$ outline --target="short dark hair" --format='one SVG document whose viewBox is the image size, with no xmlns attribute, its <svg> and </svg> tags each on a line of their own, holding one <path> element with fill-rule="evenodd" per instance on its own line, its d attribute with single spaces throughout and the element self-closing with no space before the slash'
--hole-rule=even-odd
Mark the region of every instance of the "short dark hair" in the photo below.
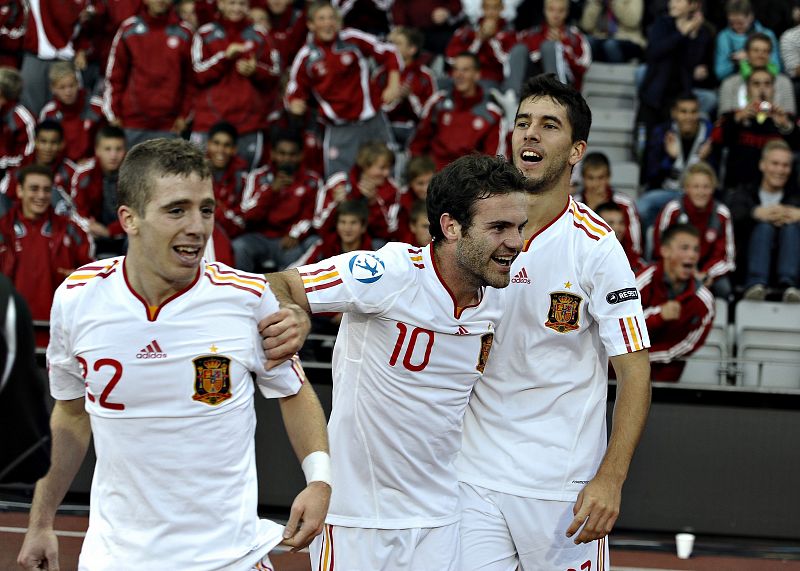
<svg viewBox="0 0 800 571">
<path fill-rule="evenodd" d="M 420 216 L 427 216 L 427 206 L 424 200 L 415 200 L 412 205 L 409 211 L 409 221 L 412 222 L 416 221 Z"/>
<path fill-rule="evenodd" d="M 582 172 L 588 169 L 605 167 L 610 174 L 611 169 L 610 162 L 607 156 L 601 152 L 590 152 L 583 157 L 582 162 Z"/>
<path fill-rule="evenodd" d="M 284 129 L 277 129 L 273 134 L 271 138 L 271 145 L 276 146 L 280 141 L 285 141 L 293 143 L 302 151 L 304 147 L 304 143 L 302 135 L 295 129 Z"/>
<path fill-rule="evenodd" d="M 481 70 L 481 64 L 480 60 L 476 54 L 468 51 L 462 51 L 456 55 L 454 59 L 463 57 L 471 59 L 473 63 L 476 70 Z"/>
<path fill-rule="evenodd" d="M 99 130 L 95 138 L 95 147 L 99 144 L 102 139 L 120 139 L 126 141 L 125 133 L 123 129 L 119 127 L 108 125 L 106 125 Z"/>
<path fill-rule="evenodd" d="M 668 227 L 663 233 L 661 237 L 661 245 L 667 245 L 679 234 L 687 234 L 695 237 L 699 239 L 700 237 L 700 231 L 694 226 L 687 223 L 676 223 Z"/>
<path fill-rule="evenodd" d="M 228 135 L 232 140 L 235 145 L 238 141 L 238 132 L 235 126 L 228 122 L 224 121 L 220 121 L 211 126 L 208 132 L 208 139 L 213 138 L 216 134 L 221 133 Z"/>
<path fill-rule="evenodd" d="M 771 51 L 773 47 L 773 42 L 771 38 L 766 34 L 762 32 L 752 32 L 747 38 L 744 47 L 745 51 L 748 51 L 754 41 L 761 41 L 766 42 L 770 47 Z"/>
<path fill-rule="evenodd" d="M 336 208 L 334 215 L 334 219 L 338 224 L 339 217 L 343 215 L 351 215 L 357 217 L 363 225 L 367 225 L 369 217 L 369 209 L 365 200 L 357 199 L 351 199 L 340 202 Z"/>
<path fill-rule="evenodd" d="M 429 186 L 426 202 L 431 234 L 434 244 L 441 243 L 444 236 L 440 221 L 441 216 L 446 213 L 461 224 L 463 233 L 467 232 L 472 224 L 476 201 L 496 195 L 501 195 L 517 192 L 527 192 L 531 184 L 520 171 L 503 157 L 482 155 L 476 153 L 461 157 L 452 162 L 434 175 Z"/>
<path fill-rule="evenodd" d="M 122 163 L 119 173 L 117 199 L 118 206 L 128 206 L 142 216 L 151 197 L 155 178 L 163 176 L 175 175 L 185 177 L 195 174 L 204 180 L 211 176 L 209 167 L 203 152 L 194 144 L 180 138 L 160 138 L 146 141 L 135 145 L 126 156 Z"/>
<path fill-rule="evenodd" d="M 679 103 L 687 101 L 691 101 L 697 103 L 699 106 L 699 99 L 695 94 L 690 91 L 682 91 L 676 96 L 674 98 L 671 105 L 671 108 L 675 108 Z"/>
<path fill-rule="evenodd" d="M 35 135 L 37 136 L 43 131 L 51 131 L 59 133 L 61 140 L 65 139 L 64 138 L 64 130 L 62 126 L 59 122 L 52 119 L 45 119 L 37 125 L 35 131 Z"/>
<path fill-rule="evenodd" d="M 41 175 L 46 176 L 50 179 L 51 183 L 54 181 L 54 174 L 47 166 L 35 164 L 30 164 L 18 170 L 16 176 L 19 186 L 23 186 L 26 178 L 31 175 Z"/>
<path fill-rule="evenodd" d="M 621 206 L 615 202 L 609 201 L 601 204 L 597 206 L 594 210 L 594 212 L 602 217 L 602 212 L 614 212 L 623 213 L 623 210 Z"/>
<path fill-rule="evenodd" d="M 532 98 L 549 97 L 565 108 L 567 112 L 567 117 L 572 130 L 572 142 L 588 140 L 592 119 L 591 110 L 580 92 L 572 86 L 563 83 L 558 80 L 555 74 L 549 73 L 537 75 L 529 79 L 523 88 L 520 100 L 520 105 L 527 99 Z M 519 113 L 519 106 L 516 112 Z"/>
<path fill-rule="evenodd" d="M 428 173 L 436 173 L 436 162 L 428 155 L 420 155 L 410 159 L 407 164 L 405 172 L 405 180 L 406 184 L 410 184 L 413 180 L 422 175 Z"/>
<path fill-rule="evenodd" d="M 399 27 L 394 31 L 404 36 L 411 45 L 417 48 L 418 55 L 422 50 L 425 40 L 423 33 L 418 28 L 408 27 Z"/>
<path fill-rule="evenodd" d="M 726 15 L 737 14 L 749 15 L 753 14 L 752 6 L 749 0 L 728 0 L 725 9 Z"/>
</svg>

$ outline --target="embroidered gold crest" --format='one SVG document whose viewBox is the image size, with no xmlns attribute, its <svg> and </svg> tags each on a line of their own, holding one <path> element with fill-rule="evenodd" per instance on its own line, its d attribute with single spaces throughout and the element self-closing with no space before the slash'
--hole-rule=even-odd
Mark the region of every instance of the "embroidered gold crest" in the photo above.
<svg viewBox="0 0 800 571">
<path fill-rule="evenodd" d="M 567 333 L 579 329 L 580 309 L 580 304 L 584 300 L 579 296 L 569 292 L 552 292 L 550 295 L 550 306 L 548 314 L 548 318 L 544 325 L 560 333 Z"/>
<path fill-rule="evenodd" d="M 230 389 L 230 358 L 219 355 L 205 355 L 193 359 L 195 371 L 195 393 L 193 399 L 209 405 L 216 405 L 232 397 Z"/>
<path fill-rule="evenodd" d="M 481 373 L 484 373 L 485 368 L 490 352 L 493 341 L 493 333 L 488 333 L 481 336 L 481 345 L 478 362 L 475 369 Z"/>
</svg>

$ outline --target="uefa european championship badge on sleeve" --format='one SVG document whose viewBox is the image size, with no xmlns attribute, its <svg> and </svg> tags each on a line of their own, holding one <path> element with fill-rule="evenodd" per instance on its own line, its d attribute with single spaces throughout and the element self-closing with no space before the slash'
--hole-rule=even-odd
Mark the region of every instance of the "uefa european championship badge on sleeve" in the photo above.
<svg viewBox="0 0 800 571">
<path fill-rule="evenodd" d="M 349 262 L 349 269 L 354 278 L 359 282 L 367 284 L 373 283 L 379 280 L 383 275 L 385 271 L 385 263 L 377 256 L 370 253 L 359 253 L 351 258 Z"/>
</svg>

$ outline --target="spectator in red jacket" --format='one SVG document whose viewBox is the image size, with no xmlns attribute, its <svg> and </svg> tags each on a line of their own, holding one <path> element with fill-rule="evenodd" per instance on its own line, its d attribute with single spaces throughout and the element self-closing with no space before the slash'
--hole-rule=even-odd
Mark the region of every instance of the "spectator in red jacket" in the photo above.
<svg viewBox="0 0 800 571">
<path fill-rule="evenodd" d="M 24 157 L 32 154 L 34 150 L 35 129 L 36 121 L 28 109 L 19 103 L 19 98 L 22 91 L 22 77 L 16 69 L 5 67 L 0 67 L 0 172 L 12 167 L 16 167 L 21 164 Z"/>
<path fill-rule="evenodd" d="M 401 188 L 398 203 L 396 240 L 402 242 L 413 243 L 413 231 L 411 227 L 411 211 L 418 202 L 425 205 L 429 183 L 436 171 L 436 164 L 428 155 L 422 155 L 411 159 L 406 167 L 405 180 L 407 184 Z"/>
<path fill-rule="evenodd" d="M 393 23 L 397 26 L 416 28 L 423 32 L 425 39 L 424 50 L 437 54 L 444 54 L 447 45 L 462 17 L 462 8 L 460 0 L 398 0 L 393 3 L 392 8 Z"/>
<path fill-rule="evenodd" d="M 138 15 L 125 21 L 120 27 L 114 39 L 108 61 L 104 95 L 104 112 L 110 124 L 125 129 L 128 147 L 149 139 L 164 137 L 177 137 L 185 130 L 194 101 L 193 90 L 193 74 L 191 64 L 191 30 L 174 14 L 170 0 L 143 0 L 145 7 Z"/>
<path fill-rule="evenodd" d="M 345 200 L 337 205 L 332 216 L 335 232 L 324 236 L 317 237 L 303 255 L 290 265 L 292 267 L 315 263 L 333 256 L 357 250 L 373 250 L 373 243 L 368 231 L 369 210 L 363 200 L 355 200 Z"/>
<path fill-rule="evenodd" d="M 90 158 L 93 153 L 94 140 L 98 130 L 106 123 L 102 111 L 102 98 L 93 96 L 80 87 L 74 64 L 70 62 L 57 62 L 52 65 L 49 72 L 50 86 L 54 98 L 42 108 L 38 121 L 52 120 L 60 123 L 64 132 L 64 148 L 66 157 L 76 163 Z"/>
<path fill-rule="evenodd" d="M 596 206 L 593 210 L 599 216 L 612 228 L 618 240 L 622 245 L 634 275 L 637 274 L 646 268 L 648 264 L 642 256 L 633 251 L 630 245 L 626 246 L 624 244 L 629 232 L 627 221 L 627 216 L 624 208 L 619 204 L 615 202 L 606 202 Z"/>
<path fill-rule="evenodd" d="M 268 113 L 275 107 L 279 97 L 280 64 L 278 51 L 274 47 L 265 30 L 253 25 L 248 19 L 248 0 L 218 0 L 219 16 L 216 20 L 202 26 L 194 36 L 192 44 L 192 63 L 197 86 L 192 141 L 204 147 L 210 127 L 220 121 L 225 121 L 235 126 L 239 135 L 238 153 L 247 163 L 249 168 L 255 168 L 262 157 L 265 130 L 268 126 Z"/>
<path fill-rule="evenodd" d="M 430 243 L 432 238 L 429 230 L 430 226 L 427 211 L 426 202 L 417 200 L 412 206 L 409 217 L 409 227 L 411 240 L 408 241 L 409 244 L 420 247 L 424 247 Z"/>
<path fill-rule="evenodd" d="M 713 196 L 718 183 L 716 173 L 708 163 L 701 161 L 687 167 L 684 174 L 683 188 L 684 192 L 682 197 L 667 203 L 658 216 L 654 225 L 653 242 L 654 259 L 658 259 L 662 234 L 671 226 L 677 223 L 688 223 L 698 229 L 700 237 L 700 253 L 696 277 L 718 297 L 727 299 L 732 293 L 732 286 L 728 275 L 735 269 L 735 246 L 731 213 L 727 206 L 715 200 Z"/>
<path fill-rule="evenodd" d="M 282 68 L 289 66 L 306 41 L 308 31 L 305 10 L 294 6 L 292 0 L 261 0 L 261 3 L 253 1 L 253 7 L 263 5 L 269 22 L 268 33 L 273 40 L 280 54 Z"/>
<path fill-rule="evenodd" d="M 660 250 L 661 260 L 638 275 L 637 282 L 651 343 L 649 355 L 651 363 L 651 376 L 653 380 L 677 382 L 686 363 L 681 359 L 689 355 L 702 346 L 712 326 L 715 308 L 713 296 L 695 276 L 700 253 L 700 237 L 697 229 L 687 224 L 675 224 L 663 233 Z"/>
<path fill-rule="evenodd" d="M 216 223 L 222 227 L 230 238 L 235 238 L 244 231 L 245 225 L 241 210 L 241 203 L 246 180 L 250 173 L 246 161 L 237 155 L 238 134 L 234 126 L 226 122 L 220 122 L 210 127 L 207 145 L 207 156 L 209 160 L 213 187 L 216 200 L 215 215 Z"/>
<path fill-rule="evenodd" d="M 412 156 L 428 154 L 434 159 L 439 170 L 457 158 L 475 151 L 490 155 L 505 154 L 505 139 L 501 128 L 502 112 L 479 84 L 481 73 L 477 55 L 467 52 L 459 55 L 454 59 L 451 72 L 453 87 L 435 93 L 425 105 L 420 123 L 409 144 L 409 150 Z"/>
<path fill-rule="evenodd" d="M 34 320 L 49 320 L 53 294 L 64 278 L 77 268 L 93 260 L 93 246 L 91 241 L 81 229 L 67 218 L 57 215 L 51 206 L 52 174 L 48 168 L 40 165 L 31 165 L 19 170 L 18 202 L 9 213 L 0 219 L 0 272 L 8 276 L 28 303 Z M 37 338 L 37 346 L 46 346 L 47 336 L 43 331 Z"/>
<path fill-rule="evenodd" d="M 403 63 L 403 68 L 400 76 L 401 86 L 399 98 L 383 106 L 389 120 L 395 140 L 401 148 L 405 146 L 421 117 L 424 103 L 437 91 L 437 83 L 432 71 L 426 66 L 421 64 L 419 56 L 424 38 L 419 30 L 408 28 L 394 28 L 389 37 Z M 384 87 L 388 84 L 388 68 L 382 67 L 376 71 L 376 80 L 379 86 Z"/>
<path fill-rule="evenodd" d="M 630 197 L 622 193 L 614 191 L 610 185 L 611 175 L 611 165 L 606 155 L 600 152 L 592 152 L 586 154 L 581 162 L 581 170 L 582 188 L 575 196 L 576 200 L 585 204 L 594 211 L 599 205 L 608 202 L 613 202 L 619 204 L 625 217 L 626 234 L 620 239 L 624 249 L 633 253 L 638 256 L 643 255 L 641 226 L 634 202 Z"/>
<path fill-rule="evenodd" d="M 574 85 L 577 89 L 581 88 L 583 76 L 591 63 L 591 50 L 587 39 L 577 27 L 568 25 L 567 18 L 569 7 L 569 0 L 545 0 L 544 9 L 545 23 L 524 32 L 520 35 L 520 41 L 526 45 L 530 53 L 530 61 L 539 72 L 555 73 L 561 82 Z"/>
<path fill-rule="evenodd" d="M 97 135 L 95 147 L 95 157 L 78 168 L 72 180 L 71 195 L 76 211 L 77 219 L 88 233 L 98 241 L 98 253 L 102 255 L 119 255 L 121 251 L 124 233 L 117 216 L 117 188 L 119 168 L 126 154 L 125 133 L 119 127 L 105 126 Z"/>
<path fill-rule="evenodd" d="M 300 137 L 287 131 L 281 131 L 275 137 L 269 164 L 250 173 L 247 179 L 241 205 L 241 212 L 248 232 L 239 236 L 233 242 L 237 268 L 247 271 L 258 272 L 267 264 L 282 269 L 301 255 L 309 243 L 316 197 L 321 184 L 319 175 L 303 167 L 303 149 Z"/>
<path fill-rule="evenodd" d="M 90 15 L 90 0 L 28 0 L 28 18 L 23 43 L 24 54 L 21 71 L 23 82 L 22 102 L 35 116 L 50 98 L 48 83 L 48 74 L 50 65 L 57 61 L 70 60 L 75 56 L 73 41 L 78 24 Z"/>
<path fill-rule="evenodd" d="M 0 66 L 6 66 L 19 69 L 22 62 L 22 51 L 23 39 L 27 26 L 29 10 L 29 4 L 24 0 L 4 0 L 0 9 Z"/>
<path fill-rule="evenodd" d="M 377 250 L 392 238 L 397 228 L 397 217 L 399 190 L 390 176 L 394 163 L 394 153 L 382 141 L 375 141 L 362 146 L 359 150 L 355 166 L 347 173 L 343 172 L 335 174 L 328 179 L 318 198 L 314 218 L 314 227 L 320 235 L 333 233 L 335 229 L 330 215 L 337 205 L 345 200 L 361 200 L 366 203 L 369 211 L 368 231 Z"/>
<path fill-rule="evenodd" d="M 517 35 L 512 26 L 501 17 L 503 9 L 503 0 L 482 0 L 482 16 L 475 25 L 465 25 L 456 30 L 447 47 L 446 52 L 448 63 L 452 65 L 456 57 L 463 52 L 475 53 L 481 64 L 481 80 L 485 87 L 501 87 L 509 74 L 508 61 L 510 51 L 517 43 Z"/>
<path fill-rule="evenodd" d="M 305 116 L 312 96 L 316 100 L 319 116 L 326 126 L 324 144 L 325 176 L 352 168 L 360 144 L 372 140 L 393 141 L 381 104 L 391 103 L 400 97 L 400 64 L 393 46 L 365 33 L 352 29 L 341 30 L 341 21 L 338 13 L 328 2 L 314 2 L 309 9 L 307 23 L 311 35 L 308 42 L 295 57 L 286 89 L 285 104 L 290 113 L 301 117 Z M 369 57 L 388 70 L 388 84 L 381 92 L 374 81 L 369 81 Z"/>
<path fill-rule="evenodd" d="M 19 168 L 9 169 L 6 174 L 0 182 L 0 192 L 7 200 L 6 205 L 10 207 L 10 203 L 16 201 L 18 185 L 18 173 L 20 169 L 33 164 L 47 167 L 53 176 L 52 193 L 52 206 L 57 214 L 67 216 L 73 214 L 73 207 L 70 195 L 70 188 L 71 180 L 77 168 L 76 164 L 63 156 L 64 142 L 64 133 L 60 124 L 51 120 L 45 120 L 36 127 L 35 146 L 34 153 L 24 158 Z"/>
</svg>

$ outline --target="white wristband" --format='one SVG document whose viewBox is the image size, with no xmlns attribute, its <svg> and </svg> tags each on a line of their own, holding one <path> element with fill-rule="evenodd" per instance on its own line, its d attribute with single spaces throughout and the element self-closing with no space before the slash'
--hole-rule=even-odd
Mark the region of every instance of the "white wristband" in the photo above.
<svg viewBox="0 0 800 571">
<path fill-rule="evenodd" d="M 303 460 L 301 464 L 307 483 L 314 481 L 320 481 L 331 485 L 331 462 L 329 454 L 323 451 L 315 451 L 306 456 Z"/>
</svg>

